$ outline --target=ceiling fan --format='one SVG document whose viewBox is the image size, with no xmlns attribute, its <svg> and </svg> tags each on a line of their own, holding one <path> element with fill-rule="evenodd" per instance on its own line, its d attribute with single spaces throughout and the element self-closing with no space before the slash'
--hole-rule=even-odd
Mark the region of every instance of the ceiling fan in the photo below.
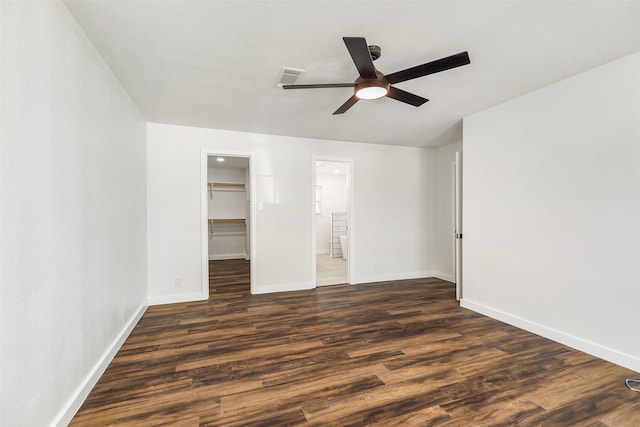
<svg viewBox="0 0 640 427">
<path fill-rule="evenodd" d="M 377 70 L 372 61 L 378 59 L 381 53 L 380 47 L 374 45 L 368 46 L 364 37 L 343 37 L 344 42 L 352 58 L 359 73 L 359 77 L 352 83 L 302 84 L 283 85 L 284 89 L 334 88 L 341 87 L 354 87 L 354 94 L 332 114 L 343 114 L 361 99 L 376 99 L 386 96 L 417 107 L 428 101 L 427 99 L 392 86 L 393 84 L 421 77 L 465 65 L 470 64 L 469 56 L 466 51 L 430 62 L 386 75 Z"/>
</svg>

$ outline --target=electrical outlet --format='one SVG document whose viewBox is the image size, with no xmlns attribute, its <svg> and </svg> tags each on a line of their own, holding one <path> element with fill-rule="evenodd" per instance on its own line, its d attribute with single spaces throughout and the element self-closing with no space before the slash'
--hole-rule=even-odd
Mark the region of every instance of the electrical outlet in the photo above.
<svg viewBox="0 0 640 427">
<path fill-rule="evenodd" d="M 182 281 L 180 277 L 176 277 L 175 280 L 175 287 L 179 288 L 182 287 Z"/>
</svg>

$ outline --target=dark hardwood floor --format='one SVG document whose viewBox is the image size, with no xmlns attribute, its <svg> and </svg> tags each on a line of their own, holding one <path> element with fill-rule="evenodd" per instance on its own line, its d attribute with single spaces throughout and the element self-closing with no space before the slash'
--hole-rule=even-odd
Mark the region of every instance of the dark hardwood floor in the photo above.
<svg viewBox="0 0 640 427">
<path fill-rule="evenodd" d="M 640 426 L 640 394 L 626 389 L 624 379 L 638 374 L 459 307 L 454 299 L 454 285 L 434 278 L 353 286 L 341 285 L 306 291 L 250 296 L 248 261 L 212 261 L 210 269 L 210 301 L 149 307 L 70 425 L 75 426 L 285 426 L 308 425 L 352 426 L 371 425 L 406 426 Z"/>
</svg>

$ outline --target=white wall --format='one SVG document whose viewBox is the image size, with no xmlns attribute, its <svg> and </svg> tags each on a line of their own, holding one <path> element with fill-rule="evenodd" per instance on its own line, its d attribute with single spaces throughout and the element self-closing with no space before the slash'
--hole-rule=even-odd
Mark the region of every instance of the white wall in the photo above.
<svg viewBox="0 0 640 427">
<path fill-rule="evenodd" d="M 64 426 L 88 392 L 124 336 L 143 308 L 146 300 L 145 122 L 124 91 L 61 2 L 0 2 L 1 26 L 1 158 L 0 215 L 1 371 L 0 426 L 43 426 L 58 422 Z"/>
<path fill-rule="evenodd" d="M 638 337 L 640 290 L 640 108 L 640 54 L 635 54 L 465 118 L 464 123 L 464 305 L 573 346 L 640 372 L 640 341 Z"/>
<path fill-rule="evenodd" d="M 312 156 L 331 158 L 352 158 L 354 162 L 354 198 L 352 238 L 353 260 L 352 283 L 358 283 L 397 278 L 422 277 L 430 275 L 433 212 L 431 202 L 433 196 L 431 185 L 433 166 L 432 151 L 424 149 L 327 141 L 155 124 L 148 124 L 148 192 L 149 290 L 151 303 L 195 297 L 201 292 L 202 272 L 200 205 L 201 199 L 201 149 L 253 152 L 256 177 L 256 203 L 262 203 L 263 209 L 256 212 L 257 246 L 255 275 L 258 292 L 312 288 L 312 257 L 316 255 L 311 245 L 314 220 L 314 190 L 312 186 Z M 175 277 L 181 277 L 183 286 L 175 288 Z"/>
<path fill-rule="evenodd" d="M 348 205 L 347 178 L 346 174 L 322 174 L 320 173 L 316 175 L 316 185 L 321 185 L 321 205 L 322 215 L 316 215 L 316 253 L 330 253 L 330 234 L 331 212 L 348 212 Z"/>
<path fill-rule="evenodd" d="M 435 277 L 454 282 L 454 228 L 453 179 L 452 165 L 455 159 L 455 153 L 462 150 L 462 141 L 435 148 L 434 213 L 435 217 L 433 267 Z"/>
<path fill-rule="evenodd" d="M 235 183 L 245 183 L 246 179 L 246 168 L 216 167 L 208 167 L 208 178 L 210 182 Z"/>
</svg>

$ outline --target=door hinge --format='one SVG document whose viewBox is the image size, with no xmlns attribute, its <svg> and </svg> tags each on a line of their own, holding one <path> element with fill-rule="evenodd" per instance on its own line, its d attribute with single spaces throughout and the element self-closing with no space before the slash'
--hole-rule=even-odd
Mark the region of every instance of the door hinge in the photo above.
<svg viewBox="0 0 640 427">
<path fill-rule="evenodd" d="M 455 236 L 456 239 L 462 239 L 463 235 L 461 234 L 456 233 Z"/>
</svg>

